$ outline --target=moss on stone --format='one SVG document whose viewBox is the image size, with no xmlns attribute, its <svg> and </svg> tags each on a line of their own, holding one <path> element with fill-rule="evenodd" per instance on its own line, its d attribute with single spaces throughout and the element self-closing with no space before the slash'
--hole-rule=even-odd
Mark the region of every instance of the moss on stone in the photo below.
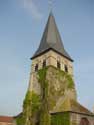
<svg viewBox="0 0 94 125">
<path fill-rule="evenodd" d="M 49 66 L 47 67 L 42 69 L 38 71 L 39 78 L 39 82 L 40 80 L 42 84 L 43 83 L 42 80 L 43 82 L 45 78 L 46 81 L 46 76 L 47 70 L 51 67 L 56 70 L 58 71 L 57 74 L 56 78 L 59 79 L 61 78 L 59 77 L 64 77 L 66 79 L 68 86 L 68 88 L 73 88 L 74 86 L 74 82 L 72 76 L 62 70 L 59 69 L 53 66 Z"/>
<path fill-rule="evenodd" d="M 58 75 L 58 78 L 61 76 L 65 78 L 66 84 L 67 84 L 69 89 L 74 88 L 74 82 L 72 76 L 68 74 L 68 73 L 63 71 L 59 69 L 56 69 L 59 71 L 57 75 Z"/>
<path fill-rule="evenodd" d="M 67 74 L 66 76 L 68 83 L 68 88 L 72 89 L 73 87 L 74 89 L 74 82 L 71 76 Z"/>
<path fill-rule="evenodd" d="M 57 112 L 60 106 L 60 103 L 58 108 L 57 104 L 58 100 L 62 100 L 59 98 L 64 98 L 62 97 L 66 96 L 66 92 L 70 90 L 70 91 L 74 89 L 75 89 L 74 81 L 73 80 L 72 76 L 65 72 L 52 66 L 48 66 L 47 69 L 46 78 L 48 81 L 49 88 L 48 89 L 49 93 L 48 91 L 48 102 L 49 108 L 51 111 L 55 109 Z M 60 101 L 60 102 L 62 106 L 62 101 L 64 100 Z M 75 90 L 74 93 L 75 94 Z M 77 96 L 73 96 L 75 97 Z"/>
<path fill-rule="evenodd" d="M 68 88 L 73 88 L 74 86 L 74 82 L 72 76 L 66 72 L 64 72 L 64 71 L 57 68 L 53 66 L 48 66 L 46 69 L 46 70 L 50 68 L 51 67 L 57 71 L 59 72 L 56 72 L 57 76 L 57 77 L 55 78 L 60 79 L 60 77 L 61 77 L 65 78 L 68 83 Z"/>
</svg>

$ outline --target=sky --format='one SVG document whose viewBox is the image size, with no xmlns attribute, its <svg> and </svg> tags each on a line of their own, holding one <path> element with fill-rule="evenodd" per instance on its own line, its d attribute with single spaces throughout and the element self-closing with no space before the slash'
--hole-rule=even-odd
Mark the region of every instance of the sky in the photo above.
<svg viewBox="0 0 94 125">
<path fill-rule="evenodd" d="M 48 0 L 0 0 L 0 115 L 5 115 L 14 116 L 20 113 L 22 110 L 23 101 L 27 90 L 29 81 L 31 66 L 32 61 L 30 59 L 36 50 L 39 44 L 49 15 L 50 9 Z M 94 111 L 94 0 L 53 0 L 53 13 L 55 17 L 65 48 L 74 60 L 74 75 L 78 99 L 80 103 L 88 108 L 92 111 Z"/>
</svg>

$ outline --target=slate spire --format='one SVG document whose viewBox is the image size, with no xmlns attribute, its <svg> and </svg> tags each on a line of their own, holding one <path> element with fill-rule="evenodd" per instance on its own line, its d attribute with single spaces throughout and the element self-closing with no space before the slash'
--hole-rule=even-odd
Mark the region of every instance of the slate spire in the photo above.
<svg viewBox="0 0 94 125">
<path fill-rule="evenodd" d="M 48 19 L 46 26 L 44 31 L 43 36 L 40 43 L 39 47 L 31 59 L 35 59 L 33 58 L 37 57 L 50 50 L 52 50 L 56 52 L 65 57 L 71 61 L 73 61 L 69 55 L 64 48 L 64 46 L 62 40 L 60 36 L 60 34 L 57 27 L 54 16 L 53 16 L 52 12 L 51 12 Z"/>
</svg>

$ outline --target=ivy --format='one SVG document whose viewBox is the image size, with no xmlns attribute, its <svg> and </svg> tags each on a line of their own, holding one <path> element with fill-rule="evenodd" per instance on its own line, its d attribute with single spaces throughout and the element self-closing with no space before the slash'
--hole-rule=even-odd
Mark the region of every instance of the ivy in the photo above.
<svg viewBox="0 0 94 125">
<path fill-rule="evenodd" d="M 71 88 L 69 89 L 74 88 L 74 83 L 73 78 L 69 75 L 67 73 L 66 77 L 68 82 L 68 88 Z"/>
<path fill-rule="evenodd" d="M 32 91 L 33 92 L 29 91 L 28 91 L 25 98 L 23 106 L 24 109 L 29 106 L 30 106 L 32 111 L 31 112 L 33 113 L 39 110 L 40 106 L 40 96 L 36 94 L 36 93 Z"/>
<path fill-rule="evenodd" d="M 38 71 L 39 80 L 38 78 L 41 87 L 41 91 L 42 99 L 41 101 L 42 103 L 40 111 L 40 114 L 39 125 L 50 125 L 50 119 L 51 121 L 50 116 L 50 115 L 48 107 L 48 81 L 46 79 L 47 68 L 44 68 Z"/>
<path fill-rule="evenodd" d="M 25 101 L 24 99 L 23 106 L 24 108 L 28 106 L 28 105 L 32 105 L 31 104 L 32 92 L 28 91 L 26 94 Z"/>
<path fill-rule="evenodd" d="M 16 120 L 17 125 L 24 125 L 25 121 L 24 117 L 23 116 L 22 114 L 21 116 L 17 117 Z"/>
<path fill-rule="evenodd" d="M 33 116 L 36 119 L 39 125 L 51 125 L 49 124 L 54 125 L 69 125 L 70 121 L 69 118 L 70 120 L 69 114 L 67 113 L 60 114 L 56 114 L 51 116 L 49 112 L 48 101 L 48 82 L 46 78 L 47 74 L 48 68 L 53 67 L 55 70 L 56 68 L 57 77 L 56 75 L 57 79 L 58 79 L 62 77 L 62 76 L 64 77 L 66 81 L 65 81 L 67 85 L 67 88 L 72 89 L 70 88 L 74 88 L 74 82 L 71 76 L 65 72 L 52 66 L 48 66 L 48 67 L 42 69 L 38 71 L 37 76 L 38 74 L 38 79 L 41 89 L 41 96 L 36 94 L 34 91 L 28 91 L 26 95 L 25 99 L 23 103 L 23 112 L 22 116 L 21 116 L 16 119 L 17 125 L 36 125 L 36 123 L 37 122 L 33 121 Z M 53 101 L 51 104 L 52 106 L 55 105 L 56 102 Z M 38 115 L 40 116 L 36 117 L 37 115 L 35 114 L 40 114 Z"/>
<path fill-rule="evenodd" d="M 47 67 L 51 67 L 57 70 L 58 70 L 57 75 L 57 79 L 59 79 L 59 77 L 63 76 L 65 78 L 66 82 L 66 84 L 67 84 L 69 89 L 75 88 L 74 87 L 74 82 L 72 76 L 66 72 L 64 72 L 64 71 L 57 68 L 53 66 L 49 66 Z"/>
<path fill-rule="evenodd" d="M 47 100 L 48 90 L 48 83 L 46 79 L 47 68 L 44 68 L 38 71 L 38 73 L 39 79 L 38 77 L 39 84 L 40 82 L 41 90 L 42 100 L 43 102 L 43 99 Z"/>
<path fill-rule="evenodd" d="M 28 91 L 25 98 L 23 105 L 23 114 L 19 117 L 16 119 L 17 125 L 26 125 L 24 124 L 29 125 L 35 124 L 33 123 L 36 121 L 32 121 L 32 117 L 39 111 L 41 102 L 40 101 L 40 96 L 36 94 L 36 93 L 32 91 L 33 92 L 29 91 Z"/>
<path fill-rule="evenodd" d="M 51 120 L 50 115 L 47 104 L 45 103 L 45 99 L 43 104 L 42 102 L 42 106 L 40 112 L 41 110 L 40 114 L 39 125 L 50 125 Z"/>
<path fill-rule="evenodd" d="M 48 99 L 47 101 L 48 97 L 48 83 L 46 77 L 47 71 L 49 67 L 53 67 L 54 69 L 56 68 L 52 66 L 49 66 L 47 67 L 43 69 L 39 70 L 38 74 L 39 76 L 39 82 L 41 86 L 42 94 L 43 95 L 45 96 L 42 96 L 42 98 L 43 99 L 42 102 L 43 105 L 42 106 L 40 117 L 40 125 L 51 125 L 49 124 L 54 125 L 70 125 L 70 118 L 69 113 L 57 114 L 53 116 L 52 115 L 50 119 L 50 116 L 49 111 L 47 106 L 48 102 L 47 103 Z M 71 76 L 70 74 L 69 76 L 69 74 L 65 72 L 60 70 L 60 69 L 56 69 L 57 70 L 58 70 L 57 75 L 57 79 L 60 79 L 58 78 L 63 76 L 65 78 L 68 90 L 69 89 L 74 88 L 74 82 Z"/>
<path fill-rule="evenodd" d="M 70 125 L 70 114 L 67 112 L 63 113 L 59 113 L 53 114 L 51 116 L 51 125 Z"/>
</svg>

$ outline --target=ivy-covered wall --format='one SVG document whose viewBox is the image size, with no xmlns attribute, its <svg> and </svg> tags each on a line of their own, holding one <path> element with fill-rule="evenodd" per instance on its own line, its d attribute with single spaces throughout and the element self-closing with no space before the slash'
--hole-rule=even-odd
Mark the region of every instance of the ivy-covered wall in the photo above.
<svg viewBox="0 0 94 125">
<path fill-rule="evenodd" d="M 48 103 L 48 82 L 46 78 L 47 68 L 48 70 L 47 66 L 46 68 L 44 68 L 38 71 L 38 74 L 39 78 L 38 76 L 39 83 L 41 87 L 41 105 L 40 114 L 39 125 L 50 125 L 50 117 Z"/>
<path fill-rule="evenodd" d="M 33 117 L 36 117 L 37 119 L 38 111 L 39 113 L 41 103 L 40 96 L 35 93 L 32 91 L 33 92 L 28 91 L 26 95 L 25 99 L 23 103 L 23 112 L 21 116 L 20 116 L 16 119 L 17 125 L 34 125 L 37 121 L 38 120 Z"/>
<path fill-rule="evenodd" d="M 47 70 L 46 77 L 46 78 L 48 82 L 48 103 L 49 109 L 52 111 L 53 110 L 57 112 L 58 111 L 60 112 L 64 109 L 61 109 L 62 103 L 63 105 L 64 98 L 67 98 L 68 92 L 70 96 L 69 95 L 70 99 L 72 99 L 76 100 L 76 93 L 74 81 L 72 77 L 72 76 L 65 72 L 60 70 L 61 69 L 58 69 L 52 66 L 49 66 Z"/>
<path fill-rule="evenodd" d="M 64 112 L 66 113 L 60 113 L 52 114 L 51 117 L 51 125 L 70 125 L 70 113 L 68 112 Z"/>
<path fill-rule="evenodd" d="M 51 125 L 69 125 L 69 114 L 61 114 L 53 115 L 51 116 L 49 112 L 57 105 L 58 108 L 57 102 L 59 102 L 58 100 L 64 96 L 66 90 L 70 90 L 75 89 L 74 82 L 71 76 L 66 73 L 63 71 L 52 66 L 51 66 L 44 68 L 38 71 L 36 77 L 37 80 L 38 78 L 38 83 L 40 86 L 41 91 L 40 95 L 36 94 L 36 92 L 32 90 L 33 91 L 28 90 L 25 99 L 23 103 L 23 111 L 22 116 L 18 117 L 16 121 L 17 121 L 17 125 Z M 33 83 L 31 84 L 35 84 L 37 83 Z"/>
<path fill-rule="evenodd" d="M 23 114 L 22 114 L 16 118 L 16 124 L 19 125 L 24 125 L 25 124 L 25 120 L 23 116 Z"/>
</svg>

